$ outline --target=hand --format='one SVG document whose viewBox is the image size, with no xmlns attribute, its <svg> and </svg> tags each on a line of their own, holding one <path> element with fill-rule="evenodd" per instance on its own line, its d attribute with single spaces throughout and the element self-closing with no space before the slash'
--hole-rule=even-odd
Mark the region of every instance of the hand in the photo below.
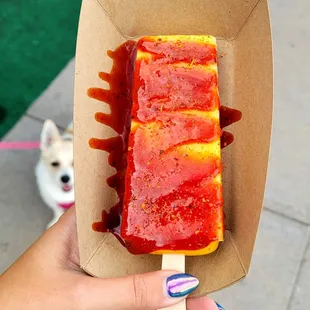
<svg viewBox="0 0 310 310">
<path fill-rule="evenodd" d="M 77 239 L 75 213 L 73 206 L 56 224 L 44 233 L 42 237 L 23 254 L 0 278 L 0 306 L 7 310 L 19 309 L 28 310 L 64 310 L 74 310 L 78 309 L 89 310 L 148 309 L 160 309 L 177 303 L 187 296 L 173 298 L 168 295 L 166 281 L 168 277 L 177 273 L 172 271 L 159 271 L 140 275 L 111 279 L 100 279 L 89 276 L 80 269 Z M 215 302 L 206 297 L 201 298 L 187 300 L 187 309 L 194 310 L 218 310 Z"/>
</svg>

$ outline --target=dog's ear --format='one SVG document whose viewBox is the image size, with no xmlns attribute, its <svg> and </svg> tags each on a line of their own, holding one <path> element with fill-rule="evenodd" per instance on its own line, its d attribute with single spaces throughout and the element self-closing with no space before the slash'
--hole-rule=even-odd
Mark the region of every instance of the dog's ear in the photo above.
<svg viewBox="0 0 310 310">
<path fill-rule="evenodd" d="M 49 146 L 58 141 L 61 139 L 59 131 L 54 122 L 50 120 L 46 120 L 43 126 L 43 128 L 41 134 L 41 150 L 43 151 L 47 150 Z"/>
</svg>

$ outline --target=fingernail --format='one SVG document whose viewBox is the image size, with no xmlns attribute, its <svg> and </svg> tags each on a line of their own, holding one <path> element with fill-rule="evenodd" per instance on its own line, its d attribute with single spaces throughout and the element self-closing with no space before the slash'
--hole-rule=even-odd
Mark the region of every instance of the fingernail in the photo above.
<svg viewBox="0 0 310 310">
<path fill-rule="evenodd" d="M 215 302 L 219 310 L 225 310 L 221 305 L 216 302 Z"/>
<path fill-rule="evenodd" d="M 193 291 L 197 288 L 199 284 L 199 280 L 195 277 L 189 274 L 183 273 L 181 274 L 176 274 L 171 276 L 167 278 L 166 284 L 167 288 L 167 291 L 170 297 L 182 297 L 187 295 Z"/>
</svg>

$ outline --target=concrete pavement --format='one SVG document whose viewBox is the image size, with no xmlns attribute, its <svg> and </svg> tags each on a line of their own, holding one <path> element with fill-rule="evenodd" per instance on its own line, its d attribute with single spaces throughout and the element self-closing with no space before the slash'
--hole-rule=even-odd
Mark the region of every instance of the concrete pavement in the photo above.
<svg viewBox="0 0 310 310">
<path fill-rule="evenodd" d="M 310 160 L 310 146 L 307 142 L 310 135 L 310 85 L 308 74 L 310 67 L 309 53 L 310 49 L 310 3 L 306 0 L 270 0 L 274 46 L 275 74 L 275 104 L 273 134 L 264 211 L 261 222 L 250 274 L 247 279 L 233 286 L 211 295 L 227 310 L 267 310 L 280 309 L 293 310 L 310 309 L 310 259 L 309 236 L 310 214 L 309 200 Z M 0 155 L 0 166 L 2 178 L 0 185 L 0 273 L 10 264 L 41 234 L 52 215 L 48 208 L 41 201 L 35 185 L 34 168 L 38 158 L 38 150 L 27 151 L 2 151 Z M 73 75 L 74 65 L 72 60 L 45 92 L 40 96 L 13 130 L 6 136 L 5 140 L 37 140 L 44 120 L 50 117 L 63 129 L 72 118 L 73 90 Z"/>
</svg>

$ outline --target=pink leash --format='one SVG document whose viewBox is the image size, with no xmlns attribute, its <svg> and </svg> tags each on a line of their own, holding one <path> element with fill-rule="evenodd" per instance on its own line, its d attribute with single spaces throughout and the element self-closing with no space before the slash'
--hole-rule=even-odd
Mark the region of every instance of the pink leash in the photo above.
<svg viewBox="0 0 310 310">
<path fill-rule="evenodd" d="M 32 141 L 18 142 L 14 142 L 0 141 L 0 150 L 25 150 L 36 149 L 40 148 L 40 142 L 38 141 Z"/>
</svg>

